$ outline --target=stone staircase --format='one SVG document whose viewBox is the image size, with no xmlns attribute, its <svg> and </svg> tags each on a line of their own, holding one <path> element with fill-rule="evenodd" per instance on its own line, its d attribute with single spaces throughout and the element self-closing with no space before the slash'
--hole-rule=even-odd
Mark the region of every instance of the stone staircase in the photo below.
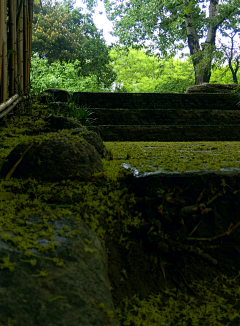
<svg viewBox="0 0 240 326">
<path fill-rule="evenodd" d="M 100 133 L 104 141 L 175 141 L 240 141 L 240 108 L 238 105 L 239 99 L 236 95 L 228 94 L 175 94 L 143 93 L 89 93 L 77 92 L 72 95 L 77 105 L 86 106 L 94 113 L 92 117 L 96 119 L 92 124 Z"/>
</svg>

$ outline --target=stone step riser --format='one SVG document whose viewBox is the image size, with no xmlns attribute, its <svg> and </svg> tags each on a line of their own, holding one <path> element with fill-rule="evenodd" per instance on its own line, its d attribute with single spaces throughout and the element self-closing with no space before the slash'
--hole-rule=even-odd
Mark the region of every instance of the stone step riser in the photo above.
<svg viewBox="0 0 240 326">
<path fill-rule="evenodd" d="M 92 128 L 99 131 L 103 141 L 161 141 L 166 142 L 175 141 L 173 142 L 182 141 L 240 141 L 240 125 L 216 126 L 197 126 L 193 125 L 189 126 L 149 126 L 97 126 Z"/>
<path fill-rule="evenodd" d="M 235 94 L 181 94 L 137 93 L 88 93 L 76 92 L 73 95 L 74 102 L 80 106 L 88 107 L 90 111 L 95 112 L 89 117 L 97 120 L 92 122 L 94 128 L 100 131 L 103 141 L 194 141 L 238 141 L 240 138 L 240 118 L 239 97 Z"/>
<path fill-rule="evenodd" d="M 143 110 L 111 109 L 90 109 L 94 113 L 89 117 L 97 120 L 93 120 L 92 125 L 219 125 L 240 124 L 240 110 Z"/>
<path fill-rule="evenodd" d="M 133 109 L 202 109 L 237 110 L 239 106 L 235 105 L 239 102 L 238 96 L 230 94 L 182 94 L 150 93 L 98 93 L 78 92 L 73 93 L 73 98 L 76 103 L 80 105 L 89 107 L 90 109 L 95 108 L 107 108 L 112 109 L 116 108 Z"/>
</svg>

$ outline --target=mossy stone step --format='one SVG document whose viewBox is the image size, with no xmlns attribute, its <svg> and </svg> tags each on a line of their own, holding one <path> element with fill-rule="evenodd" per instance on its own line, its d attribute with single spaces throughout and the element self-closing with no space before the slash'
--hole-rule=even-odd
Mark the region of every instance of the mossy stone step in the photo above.
<svg viewBox="0 0 240 326">
<path fill-rule="evenodd" d="M 212 125 L 192 125 L 188 126 L 168 125 L 157 126 L 147 125 L 103 125 L 93 126 L 92 129 L 98 131 L 102 137 L 103 141 L 164 141 L 168 142 L 189 141 L 240 141 L 240 124 L 236 125 L 230 124 L 226 126 Z"/>
<path fill-rule="evenodd" d="M 79 105 L 86 106 L 91 109 L 96 108 L 104 108 L 113 109 L 117 108 L 134 109 L 213 109 L 236 110 L 240 108 L 236 105 L 239 101 L 239 97 L 235 94 L 185 94 L 163 93 L 105 93 L 75 92 L 73 95 L 73 100 Z"/>
<path fill-rule="evenodd" d="M 191 109 L 186 110 L 184 109 L 171 109 L 167 110 L 155 109 L 110 109 L 98 108 L 89 110 L 94 113 L 91 116 L 94 120 L 91 125 L 162 125 L 219 125 L 240 124 L 240 110 L 216 110 L 218 109 L 211 110 L 203 109 L 199 110 Z"/>
</svg>

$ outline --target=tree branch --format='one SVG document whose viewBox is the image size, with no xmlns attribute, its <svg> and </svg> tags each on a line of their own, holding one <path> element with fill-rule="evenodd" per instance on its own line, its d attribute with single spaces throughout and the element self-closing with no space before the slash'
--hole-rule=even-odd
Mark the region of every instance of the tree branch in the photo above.
<svg viewBox="0 0 240 326">
<path fill-rule="evenodd" d="M 236 11 L 236 8 L 233 8 L 233 9 L 226 13 L 217 23 L 215 27 L 217 28 L 228 18 L 232 17 L 234 15 L 240 15 L 240 11 Z"/>
</svg>

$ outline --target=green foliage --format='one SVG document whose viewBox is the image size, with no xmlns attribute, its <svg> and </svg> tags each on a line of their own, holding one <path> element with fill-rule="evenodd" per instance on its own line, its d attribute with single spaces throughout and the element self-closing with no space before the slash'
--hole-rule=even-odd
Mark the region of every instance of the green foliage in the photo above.
<svg viewBox="0 0 240 326">
<path fill-rule="evenodd" d="M 156 88 L 160 74 L 161 69 L 159 66 L 159 62 L 157 58 L 147 56 L 143 51 L 139 50 L 129 49 L 128 55 L 122 51 L 117 49 L 112 49 L 110 54 L 112 61 L 113 68 L 117 75 L 115 82 L 118 89 L 124 88 L 128 92 L 152 92 Z"/>
<path fill-rule="evenodd" d="M 35 3 L 35 10 L 33 24 L 33 29 L 32 50 L 39 55 L 40 58 L 47 59 L 50 64 L 58 60 L 68 62 L 75 62 L 75 66 L 77 67 L 79 76 L 88 76 L 95 75 L 99 83 L 104 82 L 105 87 L 109 87 L 114 79 L 114 75 L 109 64 L 109 50 L 103 38 L 102 31 L 98 31 L 94 23 L 90 14 L 82 14 L 81 8 L 73 9 L 73 1 L 69 0 L 62 3 L 57 2 L 54 6 L 51 1 L 45 1 L 41 7 L 40 3 Z"/>
<path fill-rule="evenodd" d="M 210 81 L 212 83 L 231 84 L 233 83 L 233 77 L 228 65 L 226 66 L 222 66 L 216 65 L 218 66 L 215 66 L 212 72 L 212 73 Z M 238 71 L 237 76 L 240 81 L 240 71 Z"/>
<path fill-rule="evenodd" d="M 111 50 L 110 54 L 112 61 L 113 68 L 117 75 L 115 82 L 117 91 L 123 90 L 126 92 L 166 92 L 164 93 L 173 92 L 180 93 L 185 92 L 188 87 L 194 84 L 194 69 L 189 61 L 186 62 L 172 59 L 161 60 L 155 56 L 149 56 L 142 50 L 138 50 L 130 48 L 128 52 L 117 48 Z"/>
<path fill-rule="evenodd" d="M 79 66 L 79 61 L 75 59 L 75 62 L 69 63 L 57 61 L 51 64 L 49 64 L 47 59 L 43 59 L 39 58 L 35 53 L 31 60 L 31 73 L 30 77 L 31 87 L 31 93 L 36 94 L 40 93 L 40 92 L 49 88 L 59 88 L 64 89 L 72 93 L 76 91 L 88 92 L 105 91 L 109 91 L 111 88 L 105 88 L 104 83 L 99 82 L 96 75 L 91 75 L 86 77 L 78 76 Z"/>
<path fill-rule="evenodd" d="M 188 87 L 194 85 L 194 71 L 190 59 L 185 61 L 177 60 L 172 58 L 163 60 L 155 56 L 149 56 L 142 50 L 129 49 L 127 52 L 119 48 L 113 48 L 110 53 L 112 68 L 117 76 L 115 82 L 115 92 L 137 92 L 184 93 Z M 106 91 L 110 92 L 112 88 L 108 88 L 104 87 L 104 83 L 99 83 L 96 75 L 84 77 L 78 75 L 79 64 L 77 60 L 73 63 L 69 63 L 57 61 L 51 64 L 49 64 L 47 59 L 41 59 L 34 53 L 31 62 L 31 93 L 37 94 L 48 88 L 59 88 L 67 90 L 71 93 L 76 91 L 89 92 L 101 92 Z M 215 64 L 210 83 L 232 83 L 232 75 L 228 66 L 224 67 Z M 76 115 L 83 114 L 77 111 Z M 240 72 L 238 72 L 238 79 L 240 76 Z"/>
<path fill-rule="evenodd" d="M 163 72 L 159 83 L 156 88 L 156 92 L 160 92 L 171 93 L 171 92 L 178 93 L 185 93 L 188 87 L 194 85 L 194 70 L 190 60 L 184 61 L 176 59 L 171 58 L 168 60 L 161 61 L 163 66 Z"/>
<path fill-rule="evenodd" d="M 184 10 L 185 8 L 182 1 L 166 1 L 146 0 L 140 1 L 136 0 L 132 0 L 124 2 L 107 0 L 109 1 L 105 1 L 107 14 L 114 24 L 114 35 L 119 36 L 120 40 L 120 43 L 128 47 L 144 47 L 147 40 L 149 42 L 147 47 L 160 51 L 164 54 L 174 51 L 174 42 L 181 41 L 180 47 L 182 48 L 183 44 L 182 40 L 186 40 L 186 36 L 182 19 L 184 16 Z M 170 12 L 170 17 L 165 16 L 166 10 Z M 174 33 L 177 27 L 178 33 Z M 179 23 L 182 27 L 178 28 Z"/>
</svg>

